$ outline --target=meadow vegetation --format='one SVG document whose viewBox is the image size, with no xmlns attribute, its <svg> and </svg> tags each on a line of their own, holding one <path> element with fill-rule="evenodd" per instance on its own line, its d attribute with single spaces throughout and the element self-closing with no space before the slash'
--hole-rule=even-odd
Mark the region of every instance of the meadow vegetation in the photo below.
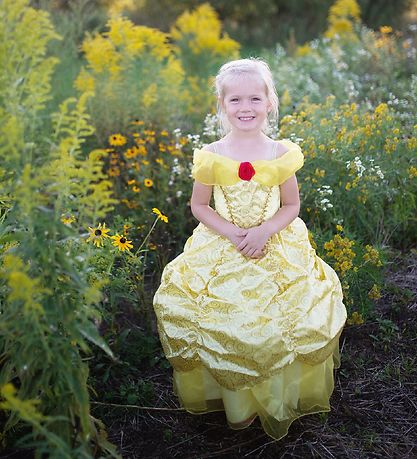
<svg viewBox="0 0 417 459">
<path fill-rule="evenodd" d="M 106 439 L 105 406 L 92 415 L 92 402 L 153 404 L 154 386 L 141 377 L 147 368 L 169 369 L 155 334 L 151 300 L 164 265 L 179 252 L 197 223 L 190 213 L 192 152 L 219 137 L 212 86 L 214 73 L 225 60 L 243 57 L 241 44 L 224 32 L 216 11 L 208 2 L 180 14 L 167 32 L 132 22 L 114 2 L 107 2 L 106 21 L 94 11 L 75 28 L 73 22 L 55 18 L 53 11 L 31 6 L 28 0 L 4 0 L 0 8 L 0 366 L 1 448 L 33 448 L 38 456 L 65 457 L 118 456 L 115 446 Z M 341 280 L 348 314 L 348 326 L 364 324 L 373 313 L 375 303 L 383 296 L 386 271 L 400 251 L 416 251 L 417 147 L 417 95 L 416 56 L 417 24 L 399 32 L 388 25 L 372 31 L 361 22 L 361 11 L 356 0 L 338 0 L 329 8 L 326 32 L 311 41 L 286 49 L 279 44 L 261 54 L 271 65 L 280 99 L 280 123 L 268 133 L 274 138 L 287 138 L 301 145 L 306 161 L 298 175 L 303 219 L 309 228 L 310 240 L 317 253 L 335 269 Z M 82 16 L 82 8 L 71 12 Z"/>
</svg>

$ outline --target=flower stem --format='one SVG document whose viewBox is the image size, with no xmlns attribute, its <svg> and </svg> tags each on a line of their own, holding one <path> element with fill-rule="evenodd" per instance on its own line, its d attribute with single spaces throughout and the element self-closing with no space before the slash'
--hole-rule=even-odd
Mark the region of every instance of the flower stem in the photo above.
<svg viewBox="0 0 417 459">
<path fill-rule="evenodd" d="M 148 232 L 142 243 L 135 253 L 134 255 L 136 256 L 138 254 L 145 243 L 149 236 L 156 224 L 159 219 L 159 215 L 155 220 L 152 226 Z"/>
</svg>

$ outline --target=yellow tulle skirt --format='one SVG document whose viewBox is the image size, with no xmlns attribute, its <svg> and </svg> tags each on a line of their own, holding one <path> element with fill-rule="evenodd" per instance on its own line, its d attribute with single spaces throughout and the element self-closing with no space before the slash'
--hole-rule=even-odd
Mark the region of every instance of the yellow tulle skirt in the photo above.
<svg viewBox="0 0 417 459">
<path fill-rule="evenodd" d="M 324 361 L 318 364 L 312 365 L 296 360 L 265 381 L 250 388 L 233 391 L 219 385 L 204 366 L 185 372 L 173 370 L 173 387 L 174 393 L 178 398 L 182 407 L 191 414 L 202 414 L 217 411 L 225 411 L 227 422 L 230 428 L 238 430 L 248 427 L 254 419 L 259 418 L 265 432 L 277 441 L 286 435 L 292 422 L 304 415 L 330 411 L 330 397 L 334 389 L 334 369 L 340 368 L 340 357 L 338 341 L 331 355 Z"/>
</svg>

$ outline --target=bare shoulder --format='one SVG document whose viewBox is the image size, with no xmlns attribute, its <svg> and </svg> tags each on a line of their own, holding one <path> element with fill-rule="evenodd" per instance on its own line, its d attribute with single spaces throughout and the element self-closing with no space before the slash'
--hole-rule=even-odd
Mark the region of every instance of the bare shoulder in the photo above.
<svg viewBox="0 0 417 459">
<path fill-rule="evenodd" d="M 290 149 L 279 140 L 275 140 L 272 142 L 274 142 L 276 149 L 276 158 L 278 158 L 280 157 L 288 151 Z"/>
<path fill-rule="evenodd" d="M 202 149 L 205 150 L 215 153 L 216 151 L 216 149 L 217 141 L 211 143 L 204 145 L 203 145 Z"/>
</svg>

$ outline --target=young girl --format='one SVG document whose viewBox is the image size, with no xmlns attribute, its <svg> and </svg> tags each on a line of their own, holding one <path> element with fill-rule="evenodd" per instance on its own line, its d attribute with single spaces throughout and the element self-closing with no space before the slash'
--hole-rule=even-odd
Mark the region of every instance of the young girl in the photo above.
<svg viewBox="0 0 417 459">
<path fill-rule="evenodd" d="M 246 428 L 258 417 L 266 433 L 277 440 L 285 436 L 291 423 L 302 415 L 330 411 L 329 399 L 334 389 L 333 368 L 340 368 L 339 339 L 346 320 L 346 314 L 340 282 L 335 271 L 318 256 L 309 241 L 307 227 L 299 217 L 300 203 L 295 172 L 303 166 L 304 156 L 299 146 L 289 140 L 274 141 L 265 134 L 270 117 L 278 118 L 278 100 L 268 65 L 260 59 L 248 58 L 229 62 L 222 66 L 215 80 L 219 117 L 224 136 L 219 140 L 194 151 L 192 175 L 195 180 L 191 200 L 191 212 L 200 222 L 186 242 L 182 253 L 166 265 L 153 301 L 160 339 L 166 356 L 173 367 L 173 389 L 183 407 L 193 415 L 224 409 L 229 427 L 236 429 Z M 215 210 L 209 205 L 213 193 Z"/>
</svg>

